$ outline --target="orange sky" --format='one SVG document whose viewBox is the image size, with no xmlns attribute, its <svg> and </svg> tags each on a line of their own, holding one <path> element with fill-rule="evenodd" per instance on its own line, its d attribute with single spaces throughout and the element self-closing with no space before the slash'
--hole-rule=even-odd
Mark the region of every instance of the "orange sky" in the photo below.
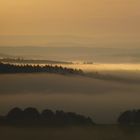
<svg viewBox="0 0 140 140">
<path fill-rule="evenodd" d="M 97 42 L 95 43 L 101 42 L 103 43 L 112 41 L 117 42 L 132 42 L 139 43 L 140 33 L 140 8 L 139 10 L 140 0 L 73 0 L 69 1 L 65 0 L 2 0 L 0 6 L 0 45 L 33 45 L 37 44 L 38 45 L 44 45 L 48 43 L 50 39 L 44 38 L 46 39 L 42 39 L 38 38 L 34 43 L 34 38 L 28 40 L 23 37 L 19 40 L 18 38 L 10 39 L 14 36 L 48 36 L 52 35 L 56 36 L 63 35 L 63 36 L 68 35 L 72 36 L 89 37 L 94 39 L 92 43 Z M 63 37 L 62 40 L 66 40 Z"/>
</svg>

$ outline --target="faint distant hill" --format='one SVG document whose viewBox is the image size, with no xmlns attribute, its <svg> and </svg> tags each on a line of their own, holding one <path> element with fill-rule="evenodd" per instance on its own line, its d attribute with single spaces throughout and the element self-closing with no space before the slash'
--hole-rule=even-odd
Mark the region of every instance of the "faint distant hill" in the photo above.
<svg viewBox="0 0 140 140">
<path fill-rule="evenodd" d="M 82 70 L 78 69 L 67 68 L 55 65 L 56 66 L 48 65 L 43 66 L 39 65 L 34 65 L 24 64 L 26 65 L 22 64 L 18 65 L 14 64 L 4 63 L 0 62 L 0 71 L 1 75 L 3 73 L 49 73 L 64 74 L 69 75 L 67 74 L 72 75 L 70 74 L 75 75 L 82 75 L 84 74 Z"/>
<path fill-rule="evenodd" d="M 54 112 L 51 110 L 46 109 L 41 112 L 41 113 L 35 108 L 29 107 L 23 110 L 17 107 L 12 109 L 4 116 L 0 116 L 0 125 L 10 125 L 27 126 L 32 126 L 36 125 L 45 126 L 79 126 L 90 126 L 94 125 L 94 123 L 90 117 L 86 117 L 82 115 L 77 114 L 73 112 L 65 112 L 61 110 L 56 110 L 58 111 Z"/>
<path fill-rule="evenodd" d="M 0 59 L 1 62 L 8 63 L 12 63 L 27 64 L 72 64 L 72 62 L 59 61 L 49 60 L 42 60 L 30 59 L 16 58 L 12 58 L 8 57 L 5 55 L 0 55 L 1 56 L 3 57 Z"/>
<path fill-rule="evenodd" d="M 15 57 L 8 54 L 2 53 L 0 53 L 0 59 L 7 58 L 15 58 Z"/>
</svg>

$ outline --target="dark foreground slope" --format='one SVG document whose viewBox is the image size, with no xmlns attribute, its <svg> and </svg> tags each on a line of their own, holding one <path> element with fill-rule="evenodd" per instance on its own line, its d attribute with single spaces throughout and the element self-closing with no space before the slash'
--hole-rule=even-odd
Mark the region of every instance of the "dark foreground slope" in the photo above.
<svg viewBox="0 0 140 140">
<path fill-rule="evenodd" d="M 125 128 L 121 128 L 116 125 L 99 125 L 101 126 L 96 125 L 93 127 L 62 127 L 64 128 L 56 127 L 51 128 L 37 127 L 32 128 L 22 127 L 7 127 L 9 126 L 4 127 L 0 127 L 0 133 L 1 131 L 0 138 L 2 140 L 140 140 L 140 127 L 136 127 L 134 126 Z"/>
</svg>

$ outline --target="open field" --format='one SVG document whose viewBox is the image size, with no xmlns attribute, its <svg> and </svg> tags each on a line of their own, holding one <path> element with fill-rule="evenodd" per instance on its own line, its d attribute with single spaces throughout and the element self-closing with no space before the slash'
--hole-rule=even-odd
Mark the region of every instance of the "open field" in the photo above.
<svg viewBox="0 0 140 140">
<path fill-rule="evenodd" d="M 0 135 L 1 140 L 139 140 L 140 138 L 140 126 L 136 126 L 122 127 L 115 125 L 99 125 L 99 126 L 80 128 L 76 127 L 70 128 L 29 128 L 3 127 L 1 125 L 0 130 Z"/>
</svg>

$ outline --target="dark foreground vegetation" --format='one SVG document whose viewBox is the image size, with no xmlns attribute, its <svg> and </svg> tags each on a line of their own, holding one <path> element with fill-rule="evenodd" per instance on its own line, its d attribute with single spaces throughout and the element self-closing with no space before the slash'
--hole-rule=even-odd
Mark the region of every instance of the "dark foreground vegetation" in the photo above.
<svg viewBox="0 0 140 140">
<path fill-rule="evenodd" d="M 26 65 L 22 64 L 18 65 L 12 64 L 5 64 L 1 62 L 0 63 L 0 73 L 51 73 L 64 74 L 68 74 L 83 75 L 83 71 L 81 70 L 69 68 L 67 68 L 59 66 L 55 65 L 57 66 L 47 65 L 43 66 L 39 65 L 34 65 L 24 64 Z"/>
<path fill-rule="evenodd" d="M 40 114 L 36 108 L 30 108 L 30 107 L 23 110 L 19 108 L 14 108 L 8 112 L 9 113 L 5 116 L 1 116 L 0 119 L 0 124 L 3 125 L 11 125 L 28 126 L 37 125 L 37 126 L 41 125 L 39 126 L 90 126 L 94 125 L 94 124 L 91 118 L 71 112 L 67 112 L 56 110 L 58 111 L 54 112 L 51 110 L 47 110 L 49 109 L 43 110 Z"/>
<path fill-rule="evenodd" d="M 119 116 L 118 121 L 120 124 L 129 125 L 133 124 L 134 125 L 140 125 L 140 110 L 131 110 L 133 111 L 129 110 L 124 112 Z"/>
<path fill-rule="evenodd" d="M 29 107 L 23 110 L 17 107 L 16 107 L 12 109 L 4 116 L 0 116 L 0 125 L 13 125 L 30 126 L 34 125 L 47 126 L 92 126 L 95 124 L 91 118 L 90 117 L 86 117 L 82 115 L 74 113 L 75 112 L 65 112 L 61 110 L 56 110 L 54 113 L 52 110 L 46 109 L 41 112 L 41 113 L 35 108 Z M 118 124 L 126 126 L 137 125 L 135 126 L 140 126 L 140 110 L 129 110 L 120 114 L 120 115 L 117 120 Z"/>
<path fill-rule="evenodd" d="M 1 123 L 5 125 L 0 125 L 0 139 L 5 140 L 59 140 L 57 139 L 64 140 L 140 140 L 140 125 L 117 125 L 119 124 L 113 125 L 92 125 L 94 124 L 91 119 L 74 113 L 66 113 L 62 111 L 59 111 L 53 112 L 50 110 L 45 110 L 40 113 L 34 108 L 27 108 L 24 110 L 22 110 L 18 108 L 13 108 L 15 109 L 10 110 L 6 116 L 0 117 Z M 119 116 L 122 117 L 125 113 L 128 117 L 132 112 L 136 115 L 138 111 L 127 111 L 123 113 Z M 26 126 L 34 126 L 32 127 L 24 127 Z M 41 127 L 43 126 L 48 126 L 46 127 Z M 61 127 L 61 126 L 65 126 L 65 127 Z M 76 126 L 75 124 L 76 121 Z"/>
</svg>

